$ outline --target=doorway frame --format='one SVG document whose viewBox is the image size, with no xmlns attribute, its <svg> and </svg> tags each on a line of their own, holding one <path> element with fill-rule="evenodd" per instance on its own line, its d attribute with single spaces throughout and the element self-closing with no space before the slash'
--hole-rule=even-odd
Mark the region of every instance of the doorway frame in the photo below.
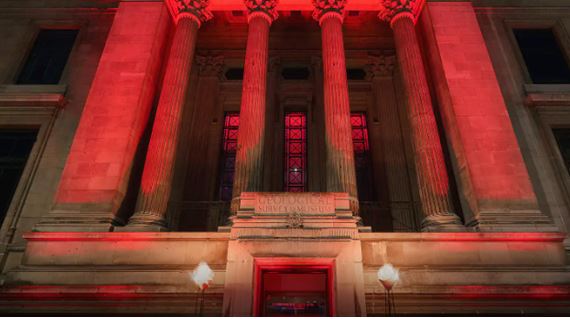
<svg viewBox="0 0 570 319">
<path fill-rule="evenodd" d="M 254 293 L 253 304 L 253 310 L 252 312 L 254 316 L 261 316 L 262 282 L 262 275 L 264 270 L 284 270 L 293 268 L 315 270 L 324 270 L 327 275 L 328 296 L 327 297 L 329 305 L 328 316 L 330 317 L 335 316 L 335 290 L 336 290 L 334 273 L 335 267 L 334 258 L 311 258 L 264 257 L 254 258 L 254 274 L 253 289 Z"/>
</svg>

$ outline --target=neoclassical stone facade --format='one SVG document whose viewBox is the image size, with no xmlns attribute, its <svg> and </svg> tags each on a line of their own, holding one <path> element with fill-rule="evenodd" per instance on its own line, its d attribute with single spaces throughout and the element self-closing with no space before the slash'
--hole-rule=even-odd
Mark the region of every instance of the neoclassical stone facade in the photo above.
<svg viewBox="0 0 570 319">
<path fill-rule="evenodd" d="M 398 314 L 557 314 L 570 312 L 570 145 L 570 77 L 539 82 L 532 63 L 540 63 L 526 43 L 541 43 L 543 50 L 553 49 L 570 71 L 570 5 L 562 0 L 527 1 L 335 0 L 46 0 L 0 0 L 0 140 L 5 149 L 0 154 L 0 182 L 11 185 L 0 232 L 0 308 L 3 313 L 66 313 L 169 314 L 231 316 L 302 314 L 344 316 L 385 315 L 384 287 L 377 280 L 377 269 L 389 263 L 399 268 L 401 280 L 392 290 Z M 202 294 L 189 276 L 201 261 L 213 269 L 214 279 Z M 41 68 L 44 55 L 54 62 L 64 56 L 56 82 L 43 80 L 57 65 Z M 61 50 L 63 41 L 73 33 L 67 54 Z M 17 179 L 7 178 L 18 164 Z"/>
</svg>

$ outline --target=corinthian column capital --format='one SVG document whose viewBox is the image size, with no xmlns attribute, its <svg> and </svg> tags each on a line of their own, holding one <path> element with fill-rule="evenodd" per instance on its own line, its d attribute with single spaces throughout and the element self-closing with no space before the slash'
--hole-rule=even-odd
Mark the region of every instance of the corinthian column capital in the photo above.
<svg viewBox="0 0 570 319">
<path fill-rule="evenodd" d="M 176 22 L 181 18 L 186 17 L 193 19 L 199 26 L 203 23 L 211 19 L 214 15 L 206 8 L 209 4 L 209 0 L 166 0 L 167 5 L 170 11 Z"/>
<path fill-rule="evenodd" d="M 247 7 L 248 15 L 248 22 L 252 18 L 256 16 L 261 16 L 266 19 L 271 23 L 278 18 L 278 14 L 276 9 L 277 3 L 278 5 L 278 0 L 244 0 L 245 6 Z"/>
<path fill-rule="evenodd" d="M 395 66 L 396 59 L 395 55 L 390 53 L 386 53 L 378 56 L 374 55 L 369 55 L 368 59 L 367 70 L 370 76 L 375 77 L 391 77 Z"/>
<path fill-rule="evenodd" d="M 314 8 L 313 14 L 313 18 L 321 23 L 322 23 L 323 18 L 331 16 L 338 18 L 342 21 L 344 16 L 344 8 L 347 0 L 312 0 Z"/>
<path fill-rule="evenodd" d="M 222 73 L 224 65 L 224 56 L 197 55 L 195 59 L 198 66 L 200 75 L 207 76 L 220 76 Z"/>
<path fill-rule="evenodd" d="M 380 12 L 378 16 L 380 19 L 392 24 L 398 19 L 405 17 L 411 18 L 415 23 L 425 3 L 425 0 L 380 0 Z"/>
</svg>

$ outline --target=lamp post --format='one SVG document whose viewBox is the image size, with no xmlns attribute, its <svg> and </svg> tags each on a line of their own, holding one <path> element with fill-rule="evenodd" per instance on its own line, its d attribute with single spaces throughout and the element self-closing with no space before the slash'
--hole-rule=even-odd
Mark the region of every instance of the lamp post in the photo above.
<svg viewBox="0 0 570 319">
<path fill-rule="evenodd" d="M 198 315 L 202 317 L 202 314 L 204 303 L 205 292 L 214 278 L 214 273 L 207 263 L 202 261 L 191 273 L 191 278 L 198 287 L 201 293 L 201 297 Z"/>
<path fill-rule="evenodd" d="M 399 282 L 399 270 L 391 264 L 387 263 L 382 266 L 378 271 L 377 276 L 378 280 L 382 285 L 385 289 L 385 315 L 393 315 L 396 311 L 395 306 L 394 297 L 391 291 L 394 286 Z"/>
</svg>

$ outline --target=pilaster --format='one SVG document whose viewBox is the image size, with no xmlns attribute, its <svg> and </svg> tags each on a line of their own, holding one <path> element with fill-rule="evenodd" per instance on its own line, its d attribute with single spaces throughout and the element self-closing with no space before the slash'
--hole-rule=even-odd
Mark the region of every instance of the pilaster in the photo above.
<svg viewBox="0 0 570 319">
<path fill-rule="evenodd" d="M 190 129 L 186 143 L 189 144 L 187 167 L 188 171 L 185 182 L 186 194 L 185 200 L 198 201 L 208 201 L 212 200 L 212 189 L 209 184 L 214 184 L 218 181 L 212 181 L 212 177 L 217 175 L 218 162 L 215 160 L 204 161 L 204 157 L 208 152 L 210 145 L 209 137 L 213 119 L 217 116 L 216 112 L 219 94 L 219 82 L 222 75 L 224 64 L 224 57 L 208 55 L 205 54 L 196 56 L 195 60 L 198 70 L 197 88 L 193 97 L 194 101 L 189 123 Z M 219 142 L 214 146 L 219 148 Z"/>
<path fill-rule="evenodd" d="M 379 119 L 379 124 L 370 126 L 371 137 L 382 141 L 382 146 L 385 151 L 377 147 L 372 148 L 375 166 L 384 168 L 388 194 L 378 194 L 379 198 L 387 197 L 388 205 L 393 220 L 382 221 L 378 223 L 384 226 L 387 222 L 392 223 L 392 231 L 415 231 L 416 218 L 413 206 L 413 201 L 411 189 L 412 178 L 408 173 L 408 163 L 404 147 L 405 143 L 400 117 L 406 116 L 398 106 L 393 77 L 397 61 L 394 52 L 389 51 L 376 55 L 369 55 L 367 68 L 372 84 L 372 89 L 375 100 L 375 108 L 378 112 L 373 114 Z"/>
</svg>

